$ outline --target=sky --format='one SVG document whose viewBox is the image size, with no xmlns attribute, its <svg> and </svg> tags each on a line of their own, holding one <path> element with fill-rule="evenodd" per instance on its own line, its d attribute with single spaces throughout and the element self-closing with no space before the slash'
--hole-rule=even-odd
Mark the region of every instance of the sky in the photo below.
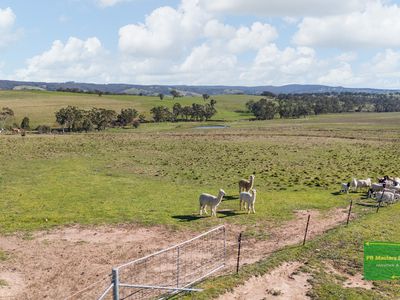
<svg viewBox="0 0 400 300">
<path fill-rule="evenodd" d="M 400 88 L 400 0 L 231 0 L 47 0 L 0 0 L 0 79 L 31 81 L 63 82 L 68 81 L 103 83 L 214 85 L 241 85 L 246 86 L 300 84 L 318 84 L 349 87 Z"/>
</svg>

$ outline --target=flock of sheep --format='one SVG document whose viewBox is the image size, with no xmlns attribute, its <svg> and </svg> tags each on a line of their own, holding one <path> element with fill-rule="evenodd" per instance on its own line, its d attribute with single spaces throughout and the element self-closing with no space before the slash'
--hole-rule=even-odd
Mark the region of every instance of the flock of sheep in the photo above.
<svg viewBox="0 0 400 300">
<path fill-rule="evenodd" d="M 368 198 L 375 198 L 377 202 L 393 203 L 400 200 L 400 178 L 396 177 L 392 178 L 388 176 L 384 176 L 383 178 L 378 178 L 378 183 L 372 183 L 371 178 L 360 180 L 353 178 L 350 182 L 341 184 L 341 193 L 347 193 L 351 190 L 358 191 L 358 189 L 367 188 L 368 190 Z M 256 189 L 253 188 L 255 176 L 251 175 L 248 180 L 242 178 L 239 182 L 239 189 L 240 211 L 243 207 L 248 213 L 252 212 L 255 213 Z M 218 195 L 214 196 L 206 193 L 202 193 L 199 198 L 200 210 L 200 215 L 207 212 L 206 207 L 209 206 L 211 210 L 211 216 L 216 216 L 216 211 L 223 198 L 226 194 L 224 190 L 220 188 Z"/>
<path fill-rule="evenodd" d="M 358 180 L 353 178 L 351 182 L 341 184 L 341 192 L 347 193 L 351 190 L 356 191 L 360 188 L 368 188 L 368 193 L 367 197 L 376 199 L 376 201 L 381 202 L 389 203 L 390 204 L 400 200 L 400 177 L 393 177 L 385 176 L 378 179 L 378 183 L 372 183 L 370 178 L 363 180 Z"/>
<path fill-rule="evenodd" d="M 250 213 L 251 211 L 255 214 L 255 207 L 254 207 L 256 199 L 256 189 L 253 189 L 255 176 L 251 175 L 248 180 L 242 178 L 239 182 L 239 190 L 240 210 L 242 207 Z M 211 210 L 211 216 L 216 216 L 216 210 L 223 198 L 226 194 L 224 190 L 220 189 L 217 197 L 206 193 L 202 193 L 199 198 L 200 210 L 200 216 L 203 212 L 207 214 L 206 207 L 209 206 Z"/>
</svg>

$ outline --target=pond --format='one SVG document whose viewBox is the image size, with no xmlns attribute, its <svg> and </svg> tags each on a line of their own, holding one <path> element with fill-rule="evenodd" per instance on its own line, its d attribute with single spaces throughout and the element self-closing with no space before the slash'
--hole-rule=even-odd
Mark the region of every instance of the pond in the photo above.
<svg viewBox="0 0 400 300">
<path fill-rule="evenodd" d="M 193 129 L 222 129 L 230 127 L 226 125 L 207 125 L 205 126 L 198 126 Z"/>
</svg>

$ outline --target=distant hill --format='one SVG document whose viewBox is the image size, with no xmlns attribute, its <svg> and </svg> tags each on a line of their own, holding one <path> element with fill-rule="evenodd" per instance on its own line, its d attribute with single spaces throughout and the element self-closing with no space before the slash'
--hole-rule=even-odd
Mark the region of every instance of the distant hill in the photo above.
<svg viewBox="0 0 400 300">
<path fill-rule="evenodd" d="M 332 92 L 341 93 L 345 92 L 364 93 L 378 93 L 400 92 L 400 90 L 377 89 L 367 88 L 356 88 L 334 87 L 322 85 L 308 85 L 294 84 L 279 86 L 256 86 L 252 87 L 242 86 L 202 86 L 180 85 L 145 85 L 123 84 L 99 84 L 71 82 L 58 83 L 38 82 L 28 82 L 18 81 L 0 80 L 0 89 L 5 90 L 18 90 L 25 89 L 54 91 L 61 90 L 78 90 L 88 92 L 94 92 L 98 91 L 104 93 L 123 94 L 157 95 L 160 93 L 168 95 L 171 90 L 176 90 L 184 95 L 195 96 L 207 93 L 208 95 L 225 94 L 247 94 L 258 95 L 265 91 L 271 92 L 275 94 L 323 93 Z"/>
</svg>

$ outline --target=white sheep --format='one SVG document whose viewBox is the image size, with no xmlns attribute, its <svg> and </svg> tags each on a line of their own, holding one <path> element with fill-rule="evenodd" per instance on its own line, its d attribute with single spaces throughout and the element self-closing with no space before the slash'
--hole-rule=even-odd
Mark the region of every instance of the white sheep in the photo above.
<svg viewBox="0 0 400 300">
<path fill-rule="evenodd" d="M 393 203 L 398 200 L 400 199 L 400 195 L 390 192 L 386 191 L 376 192 L 376 199 L 378 202 L 382 202 Z"/>
<path fill-rule="evenodd" d="M 249 180 L 241 179 L 239 182 L 239 194 L 243 191 L 247 192 L 251 189 L 253 188 L 255 175 L 251 175 L 249 178 Z"/>
<path fill-rule="evenodd" d="M 367 197 L 369 198 L 372 198 L 375 194 L 376 192 L 381 191 L 384 189 L 384 184 L 382 183 L 372 183 L 370 189 L 369 188 L 368 193 Z"/>
<path fill-rule="evenodd" d="M 340 192 L 343 193 L 347 193 L 349 192 L 350 184 L 351 183 L 343 183 L 341 184 L 341 188 Z"/>
<path fill-rule="evenodd" d="M 245 210 L 246 208 L 246 203 L 247 205 L 247 210 L 249 214 L 251 210 L 254 214 L 255 212 L 255 207 L 254 207 L 256 199 L 256 189 L 253 189 L 249 191 L 251 192 L 241 192 L 240 195 L 240 207 L 242 210 L 242 205 L 243 203 Z"/>
<path fill-rule="evenodd" d="M 203 211 L 207 214 L 206 207 L 208 205 L 211 209 L 211 216 L 216 216 L 216 210 L 218 206 L 221 202 L 224 195 L 225 195 L 225 191 L 221 189 L 220 189 L 217 197 L 206 193 L 202 193 L 199 198 L 200 210 L 200 215 L 202 215 Z"/>
<path fill-rule="evenodd" d="M 371 187 L 371 180 L 372 179 L 368 178 L 364 180 L 358 180 L 355 178 L 353 178 L 350 184 L 350 188 L 351 186 L 356 192 L 358 188 L 367 187 Z"/>
</svg>

